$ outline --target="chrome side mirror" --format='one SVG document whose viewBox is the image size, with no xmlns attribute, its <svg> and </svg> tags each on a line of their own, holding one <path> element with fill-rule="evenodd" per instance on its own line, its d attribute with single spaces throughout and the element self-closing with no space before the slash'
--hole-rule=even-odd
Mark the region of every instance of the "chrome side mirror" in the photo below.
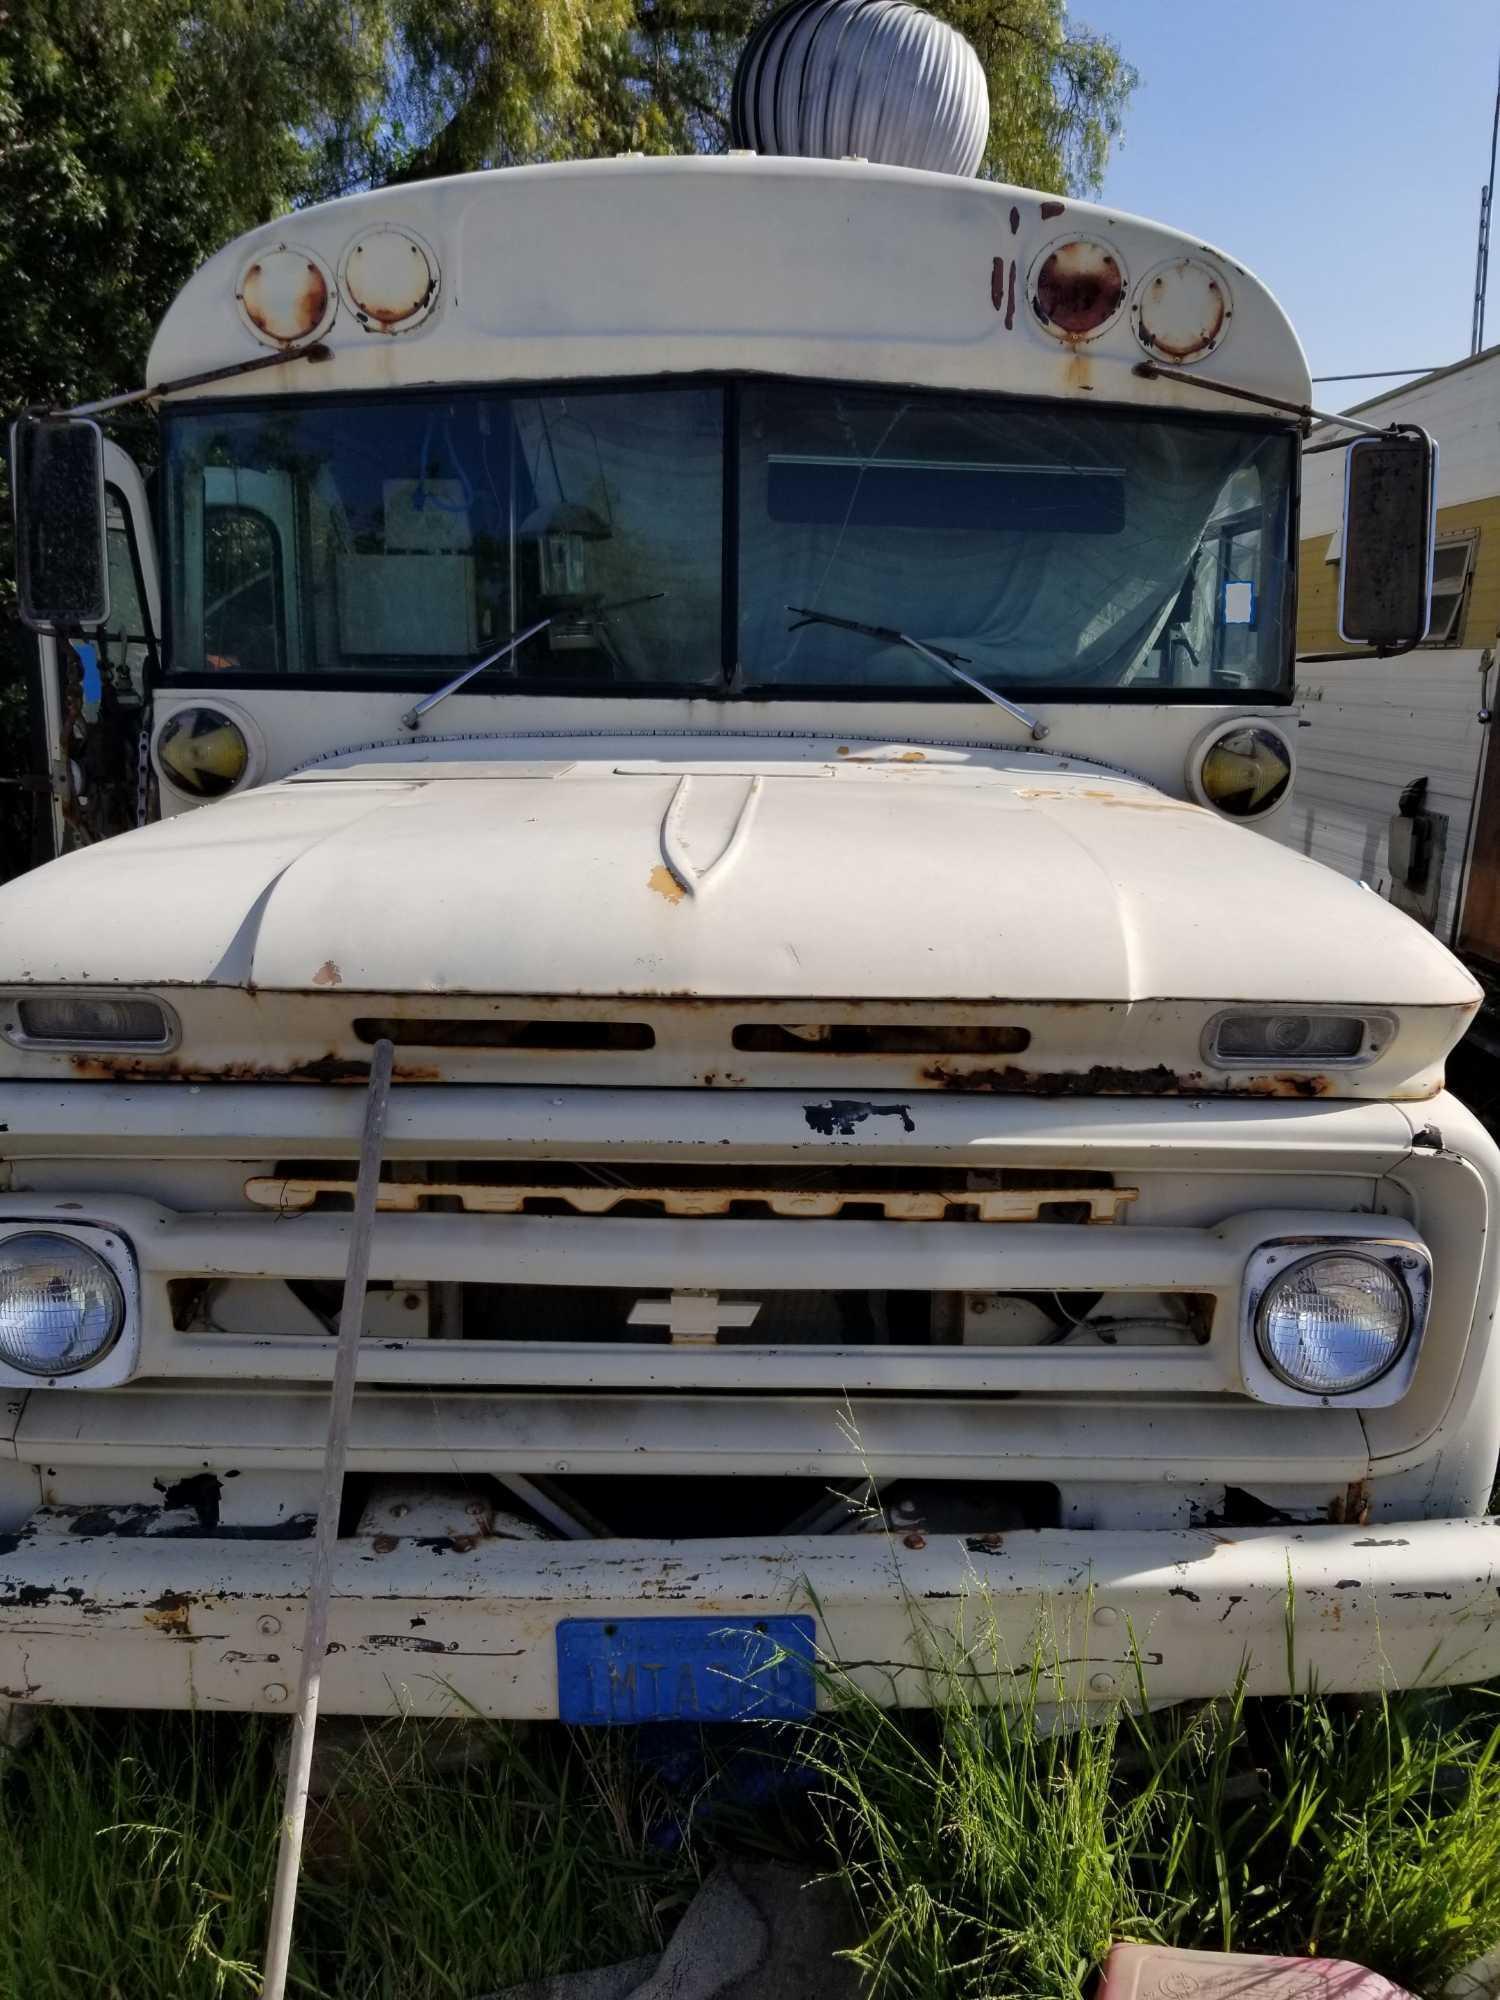
<svg viewBox="0 0 1500 2000">
<path fill-rule="evenodd" d="M 1340 586 L 1339 631 L 1343 641 L 1391 652 L 1411 650 L 1425 635 L 1429 620 L 1435 530 L 1437 447 L 1427 432 L 1411 427 L 1387 435 L 1359 437 L 1348 447 Z"/>
<path fill-rule="evenodd" d="M 110 609 L 102 435 L 97 424 L 89 420 L 25 416 L 12 425 L 11 448 L 20 618 L 32 630 L 49 634 L 94 629 L 107 622 Z"/>
</svg>

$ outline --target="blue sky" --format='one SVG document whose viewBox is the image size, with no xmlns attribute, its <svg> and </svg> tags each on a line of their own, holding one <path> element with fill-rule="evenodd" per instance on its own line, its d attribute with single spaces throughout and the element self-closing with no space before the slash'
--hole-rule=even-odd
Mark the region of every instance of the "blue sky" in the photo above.
<svg viewBox="0 0 1500 2000">
<path fill-rule="evenodd" d="M 1102 198 L 1110 205 L 1172 224 L 1220 245 L 1271 285 L 1299 330 L 1314 374 L 1447 364 L 1468 354 L 1480 188 L 1486 178 L 1500 44 L 1500 6 L 1488 0 L 1211 0 L 1075 0 L 1072 18 L 1111 36 L 1141 74 L 1122 144 L 1111 158 Z M 1500 220 L 1496 214 L 1485 344 L 1500 344 Z M 1371 382 L 1323 386 L 1314 392 L 1326 407 L 1345 407 L 1390 385 Z"/>
</svg>

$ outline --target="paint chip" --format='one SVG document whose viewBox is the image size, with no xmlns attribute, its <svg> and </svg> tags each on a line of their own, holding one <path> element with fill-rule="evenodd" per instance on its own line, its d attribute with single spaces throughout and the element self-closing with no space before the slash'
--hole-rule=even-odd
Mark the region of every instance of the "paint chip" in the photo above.
<svg viewBox="0 0 1500 2000">
<path fill-rule="evenodd" d="M 682 884 L 665 864 L 657 864 L 648 877 L 648 886 L 671 903 L 677 903 L 682 900 L 686 892 Z"/>
</svg>

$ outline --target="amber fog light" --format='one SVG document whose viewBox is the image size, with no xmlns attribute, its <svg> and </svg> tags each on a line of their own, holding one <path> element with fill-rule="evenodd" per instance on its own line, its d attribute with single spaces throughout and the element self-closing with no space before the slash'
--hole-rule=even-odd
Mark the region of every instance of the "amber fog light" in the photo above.
<svg viewBox="0 0 1500 2000">
<path fill-rule="evenodd" d="M 163 773 L 176 789 L 194 798 L 209 799 L 225 795 L 243 780 L 250 766 L 250 747 L 244 731 L 234 719 L 216 708 L 194 707 L 178 710 L 167 719 L 156 739 L 156 756 Z"/>
<path fill-rule="evenodd" d="M 1275 809 L 1287 795 L 1294 774 L 1294 754 L 1289 741 L 1276 727 L 1260 721 L 1232 725 L 1198 744 L 1189 762 L 1189 784 L 1200 802 L 1234 819 L 1254 820 Z"/>
</svg>

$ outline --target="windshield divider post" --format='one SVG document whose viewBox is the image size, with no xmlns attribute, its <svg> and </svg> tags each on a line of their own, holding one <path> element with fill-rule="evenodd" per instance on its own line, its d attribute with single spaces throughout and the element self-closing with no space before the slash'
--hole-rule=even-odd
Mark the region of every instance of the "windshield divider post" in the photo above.
<svg viewBox="0 0 1500 2000">
<path fill-rule="evenodd" d="M 741 503 L 740 483 L 741 429 L 739 382 L 731 380 L 723 384 L 723 415 L 724 445 L 722 458 L 723 502 L 720 603 L 721 617 L 721 677 L 726 691 L 734 687 L 739 671 L 739 590 Z"/>
</svg>

